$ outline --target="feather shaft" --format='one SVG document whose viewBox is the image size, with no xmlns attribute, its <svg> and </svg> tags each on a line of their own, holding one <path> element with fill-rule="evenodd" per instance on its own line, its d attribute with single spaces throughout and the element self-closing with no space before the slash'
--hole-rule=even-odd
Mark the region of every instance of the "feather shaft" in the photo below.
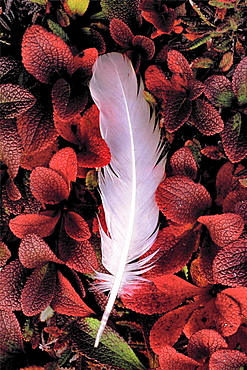
<svg viewBox="0 0 247 370">
<path fill-rule="evenodd" d="M 138 85 L 136 75 L 129 59 L 118 53 L 110 53 L 99 57 L 94 66 L 90 86 L 91 94 L 100 111 L 100 127 L 102 136 L 109 146 L 111 153 L 111 163 L 99 171 L 99 186 L 109 235 L 105 233 L 100 225 L 102 255 L 102 263 L 110 274 L 97 273 L 96 277 L 101 281 L 97 285 L 104 291 L 110 290 L 108 301 L 101 322 L 94 346 L 98 346 L 116 297 L 124 293 L 130 293 L 142 283 L 141 274 L 153 267 L 149 263 L 153 255 L 140 259 L 140 257 L 148 251 L 156 239 L 159 210 L 155 201 L 155 192 L 164 175 L 165 158 L 160 158 L 162 149 L 159 129 L 155 123 L 154 115 L 150 115 L 150 108 L 143 96 L 143 87 L 142 82 Z"/>
</svg>

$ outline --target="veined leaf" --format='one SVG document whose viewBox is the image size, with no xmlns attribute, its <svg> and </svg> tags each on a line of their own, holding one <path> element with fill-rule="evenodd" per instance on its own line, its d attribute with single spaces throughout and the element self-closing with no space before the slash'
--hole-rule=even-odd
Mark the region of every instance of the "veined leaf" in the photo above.
<svg viewBox="0 0 247 370">
<path fill-rule="evenodd" d="M 129 346 L 114 330 L 107 326 L 101 338 L 99 346 L 95 349 L 94 344 L 95 340 L 100 323 L 97 319 L 91 318 L 85 318 L 80 321 L 80 323 L 74 323 L 71 329 L 70 335 L 75 346 L 81 353 L 93 359 L 98 361 L 102 364 L 106 364 L 125 370 L 144 370 L 145 368 L 138 359 L 133 351 Z"/>
<path fill-rule="evenodd" d="M 68 36 L 61 26 L 58 24 L 54 22 L 50 19 L 48 19 L 47 22 L 50 29 L 55 35 L 59 37 L 67 44 L 69 44 L 70 41 Z"/>
<path fill-rule="evenodd" d="M 87 9 L 89 4 L 89 0 L 65 0 L 63 4 L 65 11 L 70 15 L 77 15 L 81 16 L 85 13 Z"/>
</svg>

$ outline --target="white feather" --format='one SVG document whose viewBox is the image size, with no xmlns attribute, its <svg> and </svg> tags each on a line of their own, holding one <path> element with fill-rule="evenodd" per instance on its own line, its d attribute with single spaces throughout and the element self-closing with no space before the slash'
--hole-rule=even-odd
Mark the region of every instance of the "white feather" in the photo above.
<svg viewBox="0 0 247 370">
<path fill-rule="evenodd" d="M 101 282 L 97 285 L 104 291 L 110 290 L 108 301 L 95 342 L 97 347 L 115 301 L 116 297 L 124 293 L 131 293 L 143 280 L 140 275 L 151 268 L 149 262 L 153 255 L 143 259 L 139 258 L 149 250 L 156 238 L 159 211 L 155 199 L 155 192 L 164 175 L 164 158 L 160 159 L 162 148 L 160 140 L 160 131 L 155 122 L 155 117 L 151 114 L 149 105 L 144 98 L 142 81 L 138 84 L 135 72 L 129 59 L 118 53 L 109 53 L 99 57 L 94 65 L 92 78 L 90 82 L 91 94 L 100 111 L 100 125 L 101 133 L 111 151 L 111 163 L 99 171 L 99 186 L 109 235 L 107 235 L 100 226 L 102 255 L 102 263 L 110 274 L 97 273 L 96 276 Z"/>
</svg>

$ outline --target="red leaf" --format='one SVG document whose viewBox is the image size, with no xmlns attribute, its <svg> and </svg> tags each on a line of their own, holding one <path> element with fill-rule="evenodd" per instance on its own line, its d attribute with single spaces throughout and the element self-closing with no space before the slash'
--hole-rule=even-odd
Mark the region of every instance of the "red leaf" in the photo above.
<svg viewBox="0 0 247 370">
<path fill-rule="evenodd" d="M 167 58 L 168 68 L 169 68 L 171 72 L 180 74 L 185 75 L 186 79 L 192 79 L 194 78 L 193 73 L 186 58 L 178 51 L 176 50 L 170 50 L 168 53 Z"/>
<path fill-rule="evenodd" d="M 124 47 L 127 48 L 131 47 L 132 43 L 132 40 L 134 36 L 130 29 L 124 22 L 119 19 L 114 18 L 114 19 L 111 20 L 110 25 L 110 30 L 111 36 L 115 42 Z"/>
<path fill-rule="evenodd" d="M 242 200 L 235 204 L 234 211 L 241 216 L 242 216 L 243 219 L 245 224 L 247 224 L 247 200 Z"/>
<path fill-rule="evenodd" d="M 226 158 L 223 152 L 223 149 L 221 145 L 207 145 L 201 150 L 201 154 L 202 154 L 211 159 L 215 160 L 219 160 L 223 158 Z"/>
<path fill-rule="evenodd" d="M 142 11 L 142 15 L 145 20 L 153 24 L 156 28 L 164 33 L 169 34 L 172 30 L 176 16 L 174 9 L 170 9 L 160 0 L 154 2 L 149 0 L 145 0 L 141 3 L 140 8 Z"/>
<path fill-rule="evenodd" d="M 247 340 L 246 342 L 247 334 L 247 327 L 245 327 L 242 325 L 241 325 L 237 332 L 233 335 L 227 338 L 227 341 L 229 345 L 229 349 L 234 349 L 238 346 L 240 345 L 242 350 L 247 353 Z"/>
<path fill-rule="evenodd" d="M 66 233 L 62 231 L 60 236 L 58 248 L 59 252 L 59 256 L 62 261 L 70 268 L 82 273 L 93 273 L 98 267 L 98 261 L 94 249 L 88 240 L 81 241 L 77 241 L 69 237 Z"/>
<path fill-rule="evenodd" d="M 34 105 L 36 98 L 27 90 L 21 86 L 17 85 L 9 84 L 1 84 L 0 89 L 1 87 L 0 94 L 0 117 L 5 119 L 9 119 L 14 118 L 22 114 L 28 109 Z"/>
<path fill-rule="evenodd" d="M 61 314 L 76 316 L 80 316 L 84 317 L 94 313 L 81 299 L 72 286 L 68 280 L 58 271 L 57 273 L 58 279 L 56 290 L 56 293 L 51 303 L 52 308 L 57 312 Z"/>
<path fill-rule="evenodd" d="M 221 247 L 224 247 L 239 238 L 244 228 L 244 223 L 243 219 L 240 215 L 233 213 L 222 213 L 224 214 L 214 215 L 202 216 L 198 218 L 198 222 L 204 223 L 208 229 L 211 237 L 214 242 Z"/>
<path fill-rule="evenodd" d="M 236 288 L 229 288 L 224 290 L 224 294 L 228 295 L 229 296 L 235 300 L 239 305 L 241 309 L 241 314 L 247 317 L 247 287 L 240 287 Z"/>
<path fill-rule="evenodd" d="M 84 89 L 78 92 L 76 88 L 68 83 L 61 77 L 54 85 L 52 91 L 52 100 L 55 114 L 59 116 L 62 120 L 67 120 L 71 118 L 75 115 L 81 112 L 85 107 L 87 103 L 88 97 L 87 91 Z"/>
<path fill-rule="evenodd" d="M 200 184 L 196 184 L 190 179 L 184 176 L 174 176 L 169 178 L 168 178 L 160 184 L 156 193 L 156 200 L 162 213 L 168 218 L 175 222 L 182 224 L 183 223 L 190 223 L 195 222 L 200 215 L 211 205 L 211 198 L 209 194 L 205 188 Z"/>
<path fill-rule="evenodd" d="M 50 204 L 56 204 L 69 197 L 69 188 L 67 183 L 62 176 L 55 171 L 51 169 L 44 167 L 36 167 L 32 172 L 30 176 L 30 187 L 33 194 L 36 199 L 43 203 Z"/>
<path fill-rule="evenodd" d="M 224 128 L 224 123 L 218 111 L 209 103 L 205 100 L 200 99 L 196 99 L 195 104 L 195 105 L 192 110 L 192 114 L 190 117 L 190 122 L 194 124 L 199 131 L 205 135 L 209 136 L 218 133 L 222 132 Z"/>
<path fill-rule="evenodd" d="M 155 96 L 160 99 L 162 99 L 166 93 L 170 91 L 171 89 L 171 84 L 169 80 L 166 77 L 161 68 L 156 66 L 157 65 L 152 65 L 147 68 L 147 69 L 145 73 L 145 83 L 149 91 Z"/>
<path fill-rule="evenodd" d="M 82 71 L 83 76 L 90 76 L 92 73 L 92 68 L 94 64 L 98 57 L 98 50 L 95 48 L 89 48 L 84 50 L 82 50 L 84 51 L 74 57 L 74 61 L 75 67 L 76 69 L 80 69 L 80 71 Z M 96 31 L 92 29 L 91 28 L 90 32 Z"/>
<path fill-rule="evenodd" d="M 184 330 L 185 335 L 189 338 L 195 333 L 199 330 L 204 329 L 214 329 L 219 332 L 223 336 L 229 336 L 235 333 L 238 329 L 241 323 L 240 308 L 238 304 L 231 298 L 222 292 L 218 293 L 216 298 L 212 298 L 202 307 L 201 307 L 192 314 L 188 323 L 185 327 Z"/>
<path fill-rule="evenodd" d="M 26 152 L 34 153 L 45 149 L 54 142 L 57 136 L 51 114 L 47 110 L 45 107 L 38 103 L 17 118 L 17 129 L 19 136 L 20 134 L 22 144 Z"/>
<path fill-rule="evenodd" d="M 186 300 L 186 299 L 200 294 L 201 290 L 200 288 L 196 287 L 180 278 L 174 275 L 165 275 L 158 278 L 151 278 L 154 282 L 155 286 L 151 283 L 145 283 L 136 289 L 132 295 L 125 295 L 121 296 L 122 300 L 127 307 L 137 312 L 145 314 L 150 314 L 166 312 L 178 306 Z"/>
<path fill-rule="evenodd" d="M 215 258 L 213 264 L 213 272 L 215 280 L 218 283 L 234 287 L 247 286 L 247 256 L 246 252 L 247 248 L 247 240 L 243 238 L 230 244 L 219 252 Z"/>
<path fill-rule="evenodd" d="M 28 72 L 32 74 L 36 79 L 43 83 L 49 83 L 54 73 L 64 71 L 70 74 L 74 72 L 73 56 L 69 48 L 64 41 L 57 36 L 47 31 L 42 27 L 38 25 L 33 25 L 25 31 L 22 43 L 22 60 L 24 65 Z"/>
<path fill-rule="evenodd" d="M 84 144 L 85 146 L 78 155 L 78 165 L 82 167 L 101 167 L 105 166 L 110 163 L 110 159 L 111 157 L 109 148 L 106 143 L 102 138 L 95 135 L 93 135 L 85 138 Z"/>
<path fill-rule="evenodd" d="M 1 270 L 0 279 L 0 286 L 1 296 L 0 305 L 0 309 L 14 311 L 21 310 L 21 305 L 20 300 L 21 292 L 25 279 L 25 270 L 19 261 L 19 260 L 12 261 Z"/>
<path fill-rule="evenodd" d="M 209 363 L 209 370 L 237 370 L 241 367 L 247 365 L 247 355 L 243 353 L 236 350 L 224 350 L 223 349 L 216 351 L 211 357 Z"/>
<path fill-rule="evenodd" d="M 56 140 L 50 144 L 46 149 L 42 149 L 41 151 L 33 153 L 31 152 L 23 152 L 23 154 L 21 160 L 21 167 L 31 171 L 36 167 L 39 166 L 44 166 L 44 167 L 48 166 L 49 162 L 51 158 L 58 150 L 58 141 Z"/>
<path fill-rule="evenodd" d="M 193 252 L 198 248 L 197 241 L 197 235 L 195 232 L 191 231 L 186 232 L 181 236 L 176 237 L 176 236 L 172 234 L 172 230 L 167 230 L 170 228 L 164 228 L 159 232 L 155 242 L 147 254 L 148 255 L 155 251 L 159 251 L 154 256 L 155 263 L 153 268 L 144 274 L 145 278 L 152 280 L 152 277 L 154 277 L 166 274 L 170 274 L 175 273 L 179 271 L 187 264 L 191 257 Z"/>
<path fill-rule="evenodd" d="M 193 179 L 197 178 L 197 164 L 193 155 L 191 151 L 188 147 L 182 147 L 175 152 L 170 159 L 170 164 L 172 169 L 173 175 L 182 175 L 187 176 Z"/>
<path fill-rule="evenodd" d="M 232 79 L 232 87 L 235 94 L 238 100 L 239 105 L 241 106 L 247 103 L 247 86 L 246 88 L 247 82 L 247 57 L 244 57 L 241 61 L 237 66 L 234 72 Z"/>
<path fill-rule="evenodd" d="M 204 93 L 207 98 L 215 105 L 218 107 L 230 107 L 232 103 L 234 96 L 231 83 L 225 76 L 221 75 L 213 75 L 208 78 L 204 81 L 205 87 L 206 85 Z"/>
<path fill-rule="evenodd" d="M 0 310 L 0 344 L 1 354 L 14 352 L 13 353 L 19 352 L 17 351 L 22 350 L 23 350 L 23 342 L 21 330 L 20 325 L 15 315 L 10 311 L 8 311 Z"/>
<path fill-rule="evenodd" d="M 244 159 L 247 154 L 247 142 L 245 132 L 243 128 L 244 126 L 242 122 L 242 118 L 240 113 L 238 112 L 225 123 L 225 127 L 221 134 L 222 138 L 222 142 L 224 150 L 227 156 L 232 163 L 236 163 Z"/>
<path fill-rule="evenodd" d="M 35 269 L 27 280 L 26 284 L 22 291 L 21 298 L 21 305 L 24 315 L 28 316 L 32 316 L 37 314 L 44 310 L 51 302 L 55 294 L 57 294 L 56 289 L 56 281 L 55 268 L 51 263 L 47 263 L 47 264 Z"/>
<path fill-rule="evenodd" d="M 0 267 L 4 266 L 8 260 L 11 256 L 11 253 L 7 246 L 4 242 L 0 241 Z"/>
<path fill-rule="evenodd" d="M 157 320 L 151 330 L 149 339 L 152 350 L 159 355 L 162 351 L 162 349 L 165 344 L 174 345 L 182 333 L 183 329 L 190 317 L 193 312 L 197 307 L 196 303 L 191 303 L 193 304 L 183 306 L 176 309 L 167 313 Z"/>
<path fill-rule="evenodd" d="M 52 158 L 49 164 L 49 167 L 54 170 L 58 172 L 68 183 L 72 181 L 76 181 L 77 167 L 77 157 L 75 151 L 71 148 L 69 146 L 58 151 Z"/>
<path fill-rule="evenodd" d="M 27 234 L 22 240 L 20 244 L 19 251 L 19 257 L 20 261 L 25 267 L 30 268 L 35 268 L 45 264 L 50 261 L 50 262 L 54 262 L 63 264 L 63 261 L 59 260 L 50 248 L 48 244 L 41 238 L 35 234 Z"/>
<path fill-rule="evenodd" d="M 12 178 L 16 177 L 20 164 L 22 153 L 22 149 L 21 140 L 16 130 L 16 126 L 12 120 L 2 120 L 0 128 L 0 142 L 1 140 L 0 156 L 1 160 L 7 165 L 9 174 Z"/>
<path fill-rule="evenodd" d="M 28 234 L 34 233 L 41 237 L 45 237 L 51 235 L 56 224 L 61 214 L 57 214 L 57 215 L 53 217 L 42 214 L 23 214 L 16 217 L 10 221 L 9 226 L 14 235 L 21 239 L 25 237 Z"/>
<path fill-rule="evenodd" d="M 78 241 L 83 241 L 88 239 L 92 236 L 91 235 L 87 222 L 78 214 L 74 212 L 69 212 L 65 215 L 64 220 L 64 227 L 68 235 L 72 238 Z"/>
<path fill-rule="evenodd" d="M 232 212 L 239 203 L 247 200 L 247 193 L 245 188 L 240 188 L 239 190 L 231 191 L 225 198 L 222 205 L 222 209 L 224 213 L 231 212 Z"/>
<path fill-rule="evenodd" d="M 198 367 L 199 363 L 181 353 L 176 352 L 176 350 L 170 346 L 168 345 L 164 345 L 162 349 L 159 357 L 159 361 L 161 368 L 161 370 L 194 370 L 197 365 Z"/>
<path fill-rule="evenodd" d="M 190 357 L 196 360 L 200 360 L 204 358 L 209 357 L 215 352 L 220 349 L 226 348 L 229 346 L 224 339 L 217 331 L 209 329 L 202 329 L 191 336 L 188 343 L 187 352 Z"/>
</svg>

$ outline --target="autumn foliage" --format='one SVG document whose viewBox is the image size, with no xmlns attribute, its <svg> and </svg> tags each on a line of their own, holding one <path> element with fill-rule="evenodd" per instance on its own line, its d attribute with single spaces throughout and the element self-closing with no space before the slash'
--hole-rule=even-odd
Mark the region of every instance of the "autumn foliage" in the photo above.
<svg viewBox="0 0 247 370">
<path fill-rule="evenodd" d="M 245 36 L 247 21 L 246 3 L 242 0 L 178 1 L 154 0 L 99 1 L 63 0 L 55 2 L 46 0 L 15 0 L 4 4 L 0 18 L 4 30 L 0 36 L 3 52 L 0 61 L 0 150 L 2 191 L 0 257 L 0 344 L 1 354 L 0 367 L 7 370 L 41 370 L 110 368 L 126 370 L 243 370 L 247 365 L 247 138 L 246 132 L 247 112 L 247 62 Z M 147 254 L 153 254 L 154 267 L 143 274 L 144 282 L 130 294 L 118 298 L 99 347 L 94 349 L 94 341 L 108 297 L 93 285 L 95 271 L 105 272 L 101 262 L 99 223 L 105 228 L 104 215 L 97 186 L 97 170 L 110 162 L 111 153 L 99 130 L 99 110 L 93 102 L 88 86 L 94 63 L 101 53 L 117 51 L 130 58 L 139 79 L 144 81 L 144 96 L 156 112 L 157 123 L 161 128 L 164 152 L 167 157 L 166 174 L 155 195 L 160 211 L 158 238 Z"/>
</svg>

